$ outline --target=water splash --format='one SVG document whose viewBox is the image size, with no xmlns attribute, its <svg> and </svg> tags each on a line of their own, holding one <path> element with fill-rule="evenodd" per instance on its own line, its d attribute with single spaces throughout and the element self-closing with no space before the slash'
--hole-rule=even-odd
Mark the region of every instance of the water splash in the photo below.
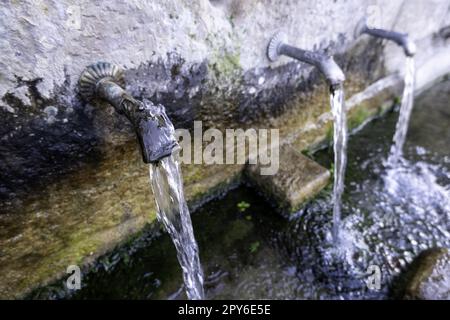
<svg viewBox="0 0 450 320">
<path fill-rule="evenodd" d="M 344 101 L 344 92 L 342 88 L 339 88 L 332 91 L 330 98 L 331 107 L 334 120 L 334 176 L 333 199 L 333 237 L 335 242 L 339 242 L 339 233 L 341 217 L 341 208 L 342 196 L 344 189 L 344 183 L 347 160 L 347 119 Z"/>
<path fill-rule="evenodd" d="M 358 161 L 351 164 L 353 173 L 368 175 L 348 190 L 348 201 L 344 201 L 343 208 L 348 214 L 340 220 L 339 239 L 339 247 L 335 243 L 330 231 L 334 228 L 323 212 L 331 212 L 332 206 L 329 195 L 325 196 L 308 205 L 298 215 L 302 218 L 294 220 L 292 225 L 280 236 L 279 247 L 287 246 L 286 252 L 297 265 L 298 270 L 296 275 L 300 281 L 303 293 L 307 299 L 385 299 L 394 294 L 393 288 L 397 285 L 399 277 L 422 251 L 433 248 L 450 246 L 450 186 L 439 183 L 438 177 L 450 177 L 450 172 L 440 165 L 430 164 L 424 161 L 413 162 L 400 158 L 397 168 L 386 168 L 381 164 L 382 154 L 365 166 Z M 381 270 L 380 288 L 370 289 L 367 284 L 370 279 L 368 269 L 373 266 Z"/>
<path fill-rule="evenodd" d="M 394 143 L 391 149 L 387 164 L 392 165 L 396 164 L 399 160 L 402 155 L 405 142 L 407 134 L 410 117 L 413 109 L 414 99 L 415 70 L 415 63 L 413 57 L 406 57 L 405 77 L 404 82 L 405 84 L 400 111 L 399 119 L 397 123 L 396 130 L 394 137 Z"/>
<path fill-rule="evenodd" d="M 171 155 L 154 164 L 150 165 L 150 176 L 152 188 L 156 201 L 158 209 L 157 219 L 164 225 L 174 244 L 177 252 L 177 257 L 182 268 L 183 276 L 186 289 L 187 295 L 190 300 L 199 300 L 204 299 L 203 278 L 203 273 L 200 262 L 198 247 L 194 236 L 192 224 L 188 208 L 184 197 L 181 171 L 176 155 Z"/>
</svg>

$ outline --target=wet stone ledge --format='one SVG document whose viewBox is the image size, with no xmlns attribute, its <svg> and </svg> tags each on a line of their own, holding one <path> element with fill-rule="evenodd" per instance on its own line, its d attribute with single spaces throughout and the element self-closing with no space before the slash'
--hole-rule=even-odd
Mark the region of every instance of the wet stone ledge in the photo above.
<svg viewBox="0 0 450 320">
<path fill-rule="evenodd" d="M 294 212 L 298 209 L 307 201 L 315 197 L 330 181 L 330 175 L 329 171 L 312 160 L 303 155 L 289 146 L 283 146 L 280 151 L 280 157 L 279 159 L 280 167 L 278 171 L 275 175 L 260 175 L 260 165 L 248 165 L 246 175 L 251 183 L 254 185 L 277 204 L 278 208 L 281 213 L 285 213 Z"/>
</svg>

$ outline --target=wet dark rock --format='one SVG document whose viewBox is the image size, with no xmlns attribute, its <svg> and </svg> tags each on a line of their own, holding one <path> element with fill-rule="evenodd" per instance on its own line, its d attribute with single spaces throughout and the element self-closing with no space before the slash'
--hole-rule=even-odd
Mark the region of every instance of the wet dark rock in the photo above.
<svg viewBox="0 0 450 320">
<path fill-rule="evenodd" d="M 403 280 L 404 284 L 404 289 L 397 294 L 399 298 L 411 300 L 450 300 L 450 254 L 448 249 L 440 248 L 423 251 L 412 264 L 409 270 L 405 275 Z"/>
</svg>

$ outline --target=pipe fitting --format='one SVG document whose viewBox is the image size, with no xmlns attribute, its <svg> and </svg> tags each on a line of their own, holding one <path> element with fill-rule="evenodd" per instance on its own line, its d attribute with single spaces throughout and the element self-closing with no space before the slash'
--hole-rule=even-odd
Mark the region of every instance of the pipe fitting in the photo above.
<svg viewBox="0 0 450 320">
<path fill-rule="evenodd" d="M 97 99 L 107 102 L 113 106 L 118 113 L 126 116 L 131 123 L 136 133 L 141 149 L 144 163 L 154 163 L 158 162 L 163 158 L 171 155 L 178 144 L 174 136 L 174 127 L 165 112 L 165 108 L 161 105 L 156 105 L 149 101 L 140 101 L 134 98 L 126 92 L 124 88 L 125 84 L 123 70 L 117 66 L 109 63 L 101 62 L 89 66 L 85 69 L 80 77 L 79 83 L 80 93 L 85 100 L 89 102 L 93 102 Z"/>
<path fill-rule="evenodd" d="M 345 76 L 342 70 L 334 60 L 332 56 L 315 52 L 308 51 L 288 45 L 286 34 L 279 32 L 273 36 L 268 45 L 267 52 L 268 59 L 273 62 L 277 60 L 282 55 L 288 56 L 297 60 L 313 65 L 318 68 L 320 72 L 324 75 L 332 88 L 335 88 L 342 85 L 345 80 Z"/>
</svg>

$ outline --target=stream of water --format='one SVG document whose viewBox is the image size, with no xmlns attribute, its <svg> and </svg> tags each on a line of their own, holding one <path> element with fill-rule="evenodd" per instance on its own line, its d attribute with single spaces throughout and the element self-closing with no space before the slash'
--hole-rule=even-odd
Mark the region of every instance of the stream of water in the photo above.
<svg viewBox="0 0 450 320">
<path fill-rule="evenodd" d="M 181 170 L 176 155 L 171 155 L 154 164 L 150 165 L 150 177 L 152 188 L 158 208 L 158 220 L 164 225 L 174 244 L 177 252 L 177 257 L 181 267 L 187 295 L 190 300 L 199 300 L 204 299 L 203 278 L 203 273 L 200 262 L 198 247 L 194 235 L 190 214 L 184 197 Z"/>
<path fill-rule="evenodd" d="M 331 105 L 334 121 L 334 176 L 333 199 L 333 238 L 336 244 L 339 240 L 339 235 L 341 215 L 341 208 L 342 196 L 344 189 L 346 164 L 347 162 L 347 120 L 344 99 L 344 92 L 342 88 L 337 89 L 332 91 L 330 98 Z"/>
<path fill-rule="evenodd" d="M 347 162 L 347 123 L 344 99 L 344 92 L 341 87 L 331 93 L 330 101 L 334 120 L 334 177 L 333 200 L 333 238 L 335 243 L 340 241 L 339 233 L 341 222 L 341 217 L 342 195 L 344 190 L 345 180 L 345 173 Z M 400 109 L 400 113 L 389 157 L 386 163 L 388 167 L 395 167 L 402 160 L 403 147 L 405 143 L 410 119 L 413 108 L 414 100 L 415 70 L 414 57 L 406 57 L 405 76 L 404 81 L 405 85 Z"/>
<path fill-rule="evenodd" d="M 413 57 L 406 57 L 405 75 L 404 84 L 405 85 L 401 103 L 399 119 L 397 123 L 396 130 L 394 137 L 394 143 L 391 148 L 390 155 L 388 159 L 387 164 L 393 165 L 397 163 L 400 159 L 402 155 L 403 149 L 406 139 L 410 117 L 413 109 L 414 99 L 415 70 L 415 63 Z"/>
</svg>

